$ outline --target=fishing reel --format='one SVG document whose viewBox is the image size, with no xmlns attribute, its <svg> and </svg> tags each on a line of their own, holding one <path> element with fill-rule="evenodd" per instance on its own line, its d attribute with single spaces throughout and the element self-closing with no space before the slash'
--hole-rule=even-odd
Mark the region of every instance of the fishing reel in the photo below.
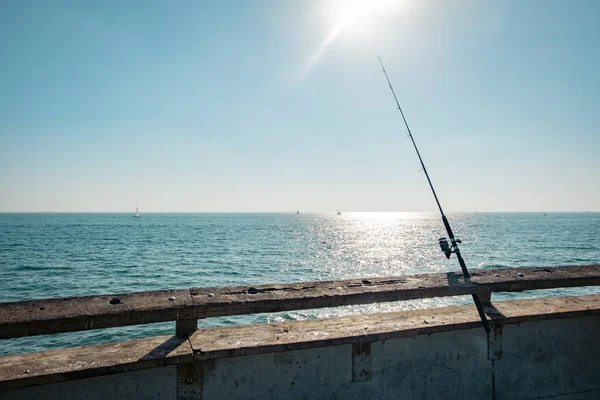
<svg viewBox="0 0 600 400">
<path fill-rule="evenodd" d="M 449 241 L 446 237 L 443 237 L 439 239 L 439 244 L 441 249 L 445 256 L 449 259 L 452 253 L 456 252 L 456 247 L 454 243 L 451 245 Z M 457 243 L 462 243 L 460 239 L 455 239 L 454 242 Z"/>
</svg>

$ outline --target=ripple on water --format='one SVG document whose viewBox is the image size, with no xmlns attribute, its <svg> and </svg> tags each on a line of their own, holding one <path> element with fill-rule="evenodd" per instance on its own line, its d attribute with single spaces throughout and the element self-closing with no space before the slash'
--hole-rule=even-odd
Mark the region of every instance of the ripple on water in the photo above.
<svg viewBox="0 0 600 400">
<path fill-rule="evenodd" d="M 5 279 L 0 280 L 0 301 L 17 301 L 38 298 L 77 296 L 175 288 L 239 285 L 411 274 L 460 270 L 455 259 L 446 260 L 439 251 L 437 239 L 445 234 L 438 215 L 419 213 L 345 213 L 339 217 L 332 214 L 291 214 L 148 214 L 137 220 L 126 214 L 0 214 L 0 269 Z M 461 250 L 469 267 L 482 269 L 598 263 L 600 259 L 600 213 L 562 213 L 550 214 L 480 213 L 448 215 L 455 232 L 464 241 Z M 388 303 L 246 316 L 215 318 L 200 321 L 200 326 L 219 326 L 329 317 L 457 304 L 469 304 L 469 297 Z M 173 333 L 173 323 L 145 325 L 4 341 L 0 354 L 88 344 Z M 545 292 L 539 291 L 493 295 L 498 299 L 524 298 L 531 296 L 599 293 L 597 288 L 575 288 Z"/>
</svg>

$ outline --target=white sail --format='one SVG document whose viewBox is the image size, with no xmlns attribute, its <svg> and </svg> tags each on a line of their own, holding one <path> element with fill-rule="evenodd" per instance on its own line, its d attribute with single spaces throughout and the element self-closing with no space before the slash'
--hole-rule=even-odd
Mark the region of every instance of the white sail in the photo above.
<svg viewBox="0 0 600 400">
<path fill-rule="evenodd" d="M 135 217 L 140 217 L 139 211 L 137 205 L 136 208 Z"/>
</svg>

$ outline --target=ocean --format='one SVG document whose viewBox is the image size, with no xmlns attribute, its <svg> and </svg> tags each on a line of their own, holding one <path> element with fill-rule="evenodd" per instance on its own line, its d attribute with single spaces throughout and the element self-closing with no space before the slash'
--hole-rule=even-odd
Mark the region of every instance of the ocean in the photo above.
<svg viewBox="0 0 600 400">
<path fill-rule="evenodd" d="M 364 213 L 244 213 L 142 214 L 140 219 L 126 213 L 0 213 L 0 303 L 33 299 L 118 293 L 164 289 L 306 281 L 456 271 L 460 269 L 455 258 L 447 260 L 440 251 L 437 240 L 445 234 L 439 215 L 431 213 Z M 462 240 L 461 251 L 470 270 L 496 268 L 595 264 L 600 262 L 600 213 L 459 213 L 447 215 L 455 233 Z M 0 355 L 107 342 L 174 333 L 174 323 L 162 323 L 110 329 L 4 340 L 0 342 Z M 198 323 L 205 327 L 326 317 L 471 303 L 470 297 L 431 299 L 314 310 L 206 319 Z M 497 299 L 600 293 L 600 288 L 588 287 L 493 295 Z"/>
</svg>

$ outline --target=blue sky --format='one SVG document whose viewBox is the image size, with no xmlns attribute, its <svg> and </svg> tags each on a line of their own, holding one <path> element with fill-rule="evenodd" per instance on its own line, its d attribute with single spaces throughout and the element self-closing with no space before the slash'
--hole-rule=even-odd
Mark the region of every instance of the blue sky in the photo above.
<svg viewBox="0 0 600 400">
<path fill-rule="evenodd" d="M 434 202 L 377 61 L 382 57 L 445 211 L 567 211 L 600 210 L 600 45 L 600 2 L 592 1 L 399 1 L 371 11 L 356 5 L 353 10 L 363 10 L 315 57 L 317 51 L 344 14 L 345 1 L 272 1 L 201 2 L 127 1 L 80 2 L 6 1 L 0 2 L 0 211 L 132 211 L 137 203 L 142 211 L 353 211 L 436 211 Z"/>
</svg>

